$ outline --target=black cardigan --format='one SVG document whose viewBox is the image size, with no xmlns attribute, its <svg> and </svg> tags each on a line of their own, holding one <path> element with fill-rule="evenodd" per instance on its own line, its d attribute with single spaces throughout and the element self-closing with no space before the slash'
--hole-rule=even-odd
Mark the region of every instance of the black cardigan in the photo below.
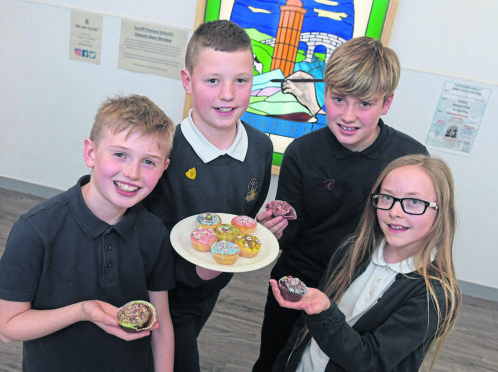
<svg viewBox="0 0 498 372">
<path fill-rule="evenodd" d="M 351 328 L 346 321 L 344 314 L 340 311 L 335 303 L 331 301 L 331 307 L 319 314 L 311 315 L 304 313 L 296 325 L 285 348 L 279 355 L 273 367 L 273 372 L 288 371 L 295 371 L 301 359 L 305 347 L 313 337 L 323 352 L 330 357 L 325 372 L 334 371 L 374 372 L 379 371 L 418 371 L 436 331 L 437 323 L 436 308 L 429 298 L 424 279 L 416 273 L 398 274 L 395 281 L 372 308 L 365 313 Z M 445 302 L 442 287 L 438 282 L 433 282 L 442 314 L 445 314 Z M 305 321 L 310 331 L 305 341 L 293 350 Z M 364 271 L 364 265 L 360 271 Z"/>
</svg>

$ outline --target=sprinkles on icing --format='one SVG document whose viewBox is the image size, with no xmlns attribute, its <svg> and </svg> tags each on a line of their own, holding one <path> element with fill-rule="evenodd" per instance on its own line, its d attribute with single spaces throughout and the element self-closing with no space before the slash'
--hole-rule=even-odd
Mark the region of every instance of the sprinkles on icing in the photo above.
<svg viewBox="0 0 498 372">
<path fill-rule="evenodd" d="M 211 247 L 212 254 L 233 255 L 239 252 L 239 248 L 237 247 L 235 243 L 227 241 L 217 241 L 219 242 L 215 242 Z"/>
</svg>

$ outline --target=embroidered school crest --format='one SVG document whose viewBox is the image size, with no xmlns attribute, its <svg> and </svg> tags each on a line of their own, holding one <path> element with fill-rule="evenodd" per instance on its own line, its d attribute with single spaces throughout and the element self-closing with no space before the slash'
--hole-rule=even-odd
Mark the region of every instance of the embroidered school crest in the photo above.
<svg viewBox="0 0 498 372">
<path fill-rule="evenodd" d="M 257 178 L 252 178 L 249 183 L 248 186 L 248 188 L 245 200 L 248 202 L 255 200 L 258 194 L 258 181 L 255 179 Z"/>
<path fill-rule="evenodd" d="M 333 179 L 328 179 L 324 181 L 324 185 L 326 189 L 330 190 L 330 191 L 334 189 L 335 185 L 335 180 Z"/>
</svg>

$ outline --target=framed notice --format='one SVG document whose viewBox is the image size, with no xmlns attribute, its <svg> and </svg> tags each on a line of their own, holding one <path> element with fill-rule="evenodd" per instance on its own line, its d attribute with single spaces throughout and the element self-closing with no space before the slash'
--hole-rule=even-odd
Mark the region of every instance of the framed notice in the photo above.
<svg viewBox="0 0 498 372">
<path fill-rule="evenodd" d="M 200 22 L 218 19 L 229 19 L 243 27 L 251 37 L 254 55 L 254 79 L 250 107 L 241 119 L 270 135 L 274 145 L 274 154 L 273 165 L 278 169 L 286 146 L 295 138 L 317 129 L 326 126 L 323 77 L 324 69 L 330 55 L 337 46 L 354 37 L 365 35 L 380 39 L 386 44 L 388 40 L 397 2 L 386 0 L 369 0 L 365 1 L 341 0 L 334 1 L 324 0 L 199 0 L 198 11 L 203 11 L 204 16 Z"/>
</svg>

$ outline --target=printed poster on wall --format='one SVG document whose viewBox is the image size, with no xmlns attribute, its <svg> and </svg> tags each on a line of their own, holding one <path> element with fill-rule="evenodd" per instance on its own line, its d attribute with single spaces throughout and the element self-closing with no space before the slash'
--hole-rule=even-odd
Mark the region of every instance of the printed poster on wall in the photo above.
<svg viewBox="0 0 498 372">
<path fill-rule="evenodd" d="M 154 24 L 149 24 L 141 23 L 130 20 L 123 19 L 121 23 L 121 30 L 118 67 L 123 69 L 162 76 L 176 79 L 180 79 L 180 70 L 183 68 L 185 52 L 188 39 L 188 32 L 185 30 Z"/>
<path fill-rule="evenodd" d="M 72 10 L 71 13 L 70 36 L 69 57 L 71 59 L 97 64 L 100 64 L 101 56 L 102 35 L 103 21 L 103 16 L 95 14 Z"/>
<path fill-rule="evenodd" d="M 462 153 L 469 154 L 472 149 L 492 90 L 464 83 L 450 81 L 446 81 L 443 86 L 438 104 L 426 140 L 427 145 Z"/>
</svg>

